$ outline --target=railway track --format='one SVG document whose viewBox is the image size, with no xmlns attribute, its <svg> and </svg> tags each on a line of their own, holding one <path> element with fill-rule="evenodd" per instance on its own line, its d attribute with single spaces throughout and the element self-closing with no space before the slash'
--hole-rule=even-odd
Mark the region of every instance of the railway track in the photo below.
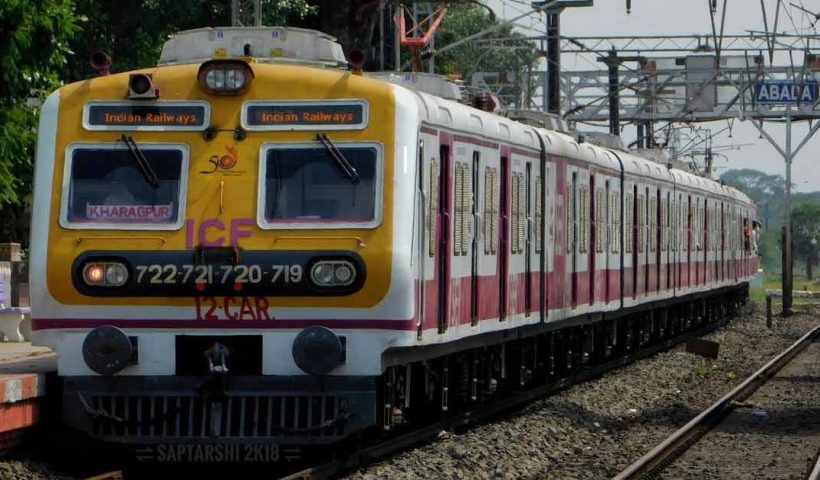
<svg viewBox="0 0 820 480">
<path fill-rule="evenodd" d="M 656 478 L 679 458 L 692 448 L 711 430 L 715 429 L 728 415 L 756 392 L 810 345 L 820 337 L 820 325 L 818 325 L 720 399 L 698 415 L 616 476 L 613 480 L 628 480 L 650 478 Z M 820 459 L 811 476 L 815 479 L 820 473 Z"/>
<path fill-rule="evenodd" d="M 443 420 L 379 442 L 373 445 L 363 445 L 333 460 L 308 467 L 281 477 L 281 480 L 317 480 L 336 477 L 341 474 L 373 463 L 399 452 L 435 439 L 441 432 L 457 428 L 465 428 L 500 416 L 520 408 L 537 399 L 580 382 L 590 379 L 639 359 L 668 349 L 689 339 L 703 335 L 723 326 L 724 322 L 707 325 L 652 346 L 628 356 L 587 368 L 573 375 L 548 384 L 518 393 L 487 406 L 458 414 Z"/>
</svg>

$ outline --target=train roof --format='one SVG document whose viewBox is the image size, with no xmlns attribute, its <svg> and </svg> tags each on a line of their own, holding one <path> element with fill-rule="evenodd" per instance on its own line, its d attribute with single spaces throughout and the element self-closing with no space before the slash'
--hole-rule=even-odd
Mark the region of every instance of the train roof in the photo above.
<svg viewBox="0 0 820 480">
<path fill-rule="evenodd" d="M 751 205 L 752 201 L 742 192 L 714 181 L 683 170 L 672 168 L 626 151 L 614 151 L 589 143 L 579 143 L 575 137 L 560 132 L 527 125 L 505 117 L 481 110 L 468 105 L 429 94 L 404 86 L 415 93 L 421 116 L 423 121 L 461 131 L 479 135 L 488 139 L 508 142 L 538 150 L 540 145 L 534 133 L 538 133 L 544 141 L 546 152 L 551 155 L 568 157 L 613 170 L 620 170 L 618 158 L 622 161 L 626 172 L 652 179 L 673 182 L 686 188 L 705 191 L 712 195 L 731 198 Z"/>
</svg>

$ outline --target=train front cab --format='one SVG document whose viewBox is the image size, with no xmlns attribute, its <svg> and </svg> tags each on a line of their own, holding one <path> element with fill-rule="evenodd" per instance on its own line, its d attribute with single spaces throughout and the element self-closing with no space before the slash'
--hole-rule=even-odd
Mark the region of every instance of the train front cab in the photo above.
<svg viewBox="0 0 820 480">
<path fill-rule="evenodd" d="M 336 70 L 253 63 L 254 86 L 241 96 L 211 96 L 197 87 L 198 64 L 161 67 L 149 71 L 162 96 L 152 106 L 167 102 L 179 107 L 203 106 L 208 119 L 196 128 L 89 128 L 89 105 L 111 108 L 146 104 L 127 99 L 129 74 L 117 74 L 68 85 L 50 96 L 43 107 L 37 156 L 31 265 L 34 340 L 56 350 L 63 387 L 63 421 L 98 440 L 130 444 L 261 442 L 286 445 L 324 445 L 376 424 L 377 379 L 381 373 L 381 352 L 394 342 L 395 332 L 414 328 L 409 264 L 411 239 L 402 236 L 394 243 L 394 231 L 411 231 L 412 215 L 394 215 L 394 205 L 412 203 L 413 168 L 405 152 L 415 150 L 416 137 L 413 126 L 413 108 L 396 108 L 397 89 L 388 84 Z M 321 128 L 255 128 L 248 124 L 249 107 L 283 103 L 318 110 L 327 105 L 339 107 L 338 99 L 353 99 L 366 110 L 356 125 Z M 99 375 L 88 358 L 102 347 L 86 344 L 90 331 L 105 326 L 117 327 L 127 338 L 131 353 L 116 374 Z M 329 367 L 314 365 L 309 341 L 296 357 L 298 335 L 322 326 L 331 329 L 330 351 L 340 350 Z M 98 277 L 92 265 L 124 264 L 129 278 L 117 288 L 87 284 Z M 315 266 L 321 261 L 353 268 L 357 278 L 333 276 L 342 284 L 323 290 Z M 214 375 L 208 364 L 217 343 L 228 348 L 227 375 Z M 260 265 L 264 283 L 238 280 L 236 265 Z M 286 178 L 293 184 L 313 182 L 311 190 L 267 194 Z M 330 201 L 343 193 L 353 206 L 327 213 Z M 129 200 L 107 202 L 97 191 L 110 181 L 109 194 L 129 195 Z M 154 188 L 135 155 L 142 155 L 160 183 Z M 341 167 L 333 148 L 356 168 L 356 182 Z M 143 203 L 137 191 L 164 198 Z M 111 164 L 127 167 L 121 176 Z M 128 220 L 143 214 L 140 226 Z M 229 274 L 208 265 L 233 268 Z"/>
</svg>

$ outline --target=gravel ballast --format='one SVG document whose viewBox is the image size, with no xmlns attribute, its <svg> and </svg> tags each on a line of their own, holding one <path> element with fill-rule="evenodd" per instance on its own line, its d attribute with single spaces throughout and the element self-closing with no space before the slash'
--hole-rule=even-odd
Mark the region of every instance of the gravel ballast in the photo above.
<svg viewBox="0 0 820 480">
<path fill-rule="evenodd" d="M 704 338 L 720 343 L 719 358 L 712 360 L 686 353 L 682 345 L 540 400 L 509 416 L 471 429 L 461 434 L 445 432 L 435 442 L 397 455 L 383 462 L 349 474 L 350 479 L 415 478 L 477 478 L 592 479 L 611 478 L 744 379 L 818 323 L 819 306 L 788 319 L 775 318 L 773 328 L 767 330 L 761 304 L 751 304 L 726 326 Z M 23 454 L 0 461 L 0 479 L 64 479 L 48 463 Z"/>
<path fill-rule="evenodd" d="M 725 327 L 703 338 L 720 343 L 719 357 L 713 360 L 687 353 L 682 345 L 538 401 L 507 418 L 476 427 L 462 434 L 445 434 L 436 442 L 398 455 L 388 460 L 350 474 L 350 479 L 405 478 L 533 478 L 590 479 L 611 478 L 723 395 L 817 324 L 820 308 L 816 307 L 787 319 L 775 318 L 772 330 L 766 329 L 763 308 L 758 304 L 750 304 Z"/>
</svg>

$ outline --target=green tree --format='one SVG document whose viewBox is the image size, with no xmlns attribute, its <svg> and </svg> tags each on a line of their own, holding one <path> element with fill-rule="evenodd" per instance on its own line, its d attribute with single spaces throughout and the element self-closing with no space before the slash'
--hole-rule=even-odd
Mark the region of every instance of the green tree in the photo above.
<svg viewBox="0 0 820 480">
<path fill-rule="evenodd" d="M 77 30 L 77 19 L 72 0 L 3 0 L 0 4 L 0 219 L 0 239 L 26 242 L 29 219 L 27 202 L 31 192 L 33 159 L 36 140 L 37 106 L 46 95 L 60 84 L 67 60 L 71 53 L 69 43 Z"/>
<path fill-rule="evenodd" d="M 500 72 L 500 80 L 508 80 L 512 85 L 508 90 L 508 94 L 502 99 L 506 104 L 519 106 L 520 99 L 526 92 L 522 90 L 521 80 L 536 61 L 537 53 L 532 43 L 526 40 L 522 34 L 513 31 L 511 26 L 505 26 L 488 35 L 484 38 L 504 38 L 509 48 L 499 49 L 468 42 L 437 56 L 435 60 L 438 73 L 460 76 L 469 85 L 475 72 Z M 441 24 L 436 37 L 436 47 L 440 48 L 491 27 L 498 22 L 485 8 L 472 4 L 451 6 Z"/>
<path fill-rule="evenodd" d="M 806 273 L 809 280 L 813 279 L 813 273 L 814 267 L 820 260 L 820 204 L 816 203 L 799 203 L 792 209 L 792 220 L 794 227 L 794 234 L 795 258 L 803 260 L 806 266 Z"/>
<path fill-rule="evenodd" d="M 76 37 L 72 45 L 77 54 L 71 61 L 69 79 L 82 79 L 96 74 L 87 62 L 91 54 L 98 49 L 112 55 L 114 71 L 124 71 L 155 65 L 163 43 L 174 33 L 186 29 L 231 25 L 231 0 L 143 0 L 135 1 L 109 0 L 76 0 L 80 12 L 87 18 L 83 25 L 83 34 Z M 263 0 L 263 23 L 267 25 L 286 25 L 316 13 L 316 8 L 308 5 L 307 0 Z"/>
</svg>

